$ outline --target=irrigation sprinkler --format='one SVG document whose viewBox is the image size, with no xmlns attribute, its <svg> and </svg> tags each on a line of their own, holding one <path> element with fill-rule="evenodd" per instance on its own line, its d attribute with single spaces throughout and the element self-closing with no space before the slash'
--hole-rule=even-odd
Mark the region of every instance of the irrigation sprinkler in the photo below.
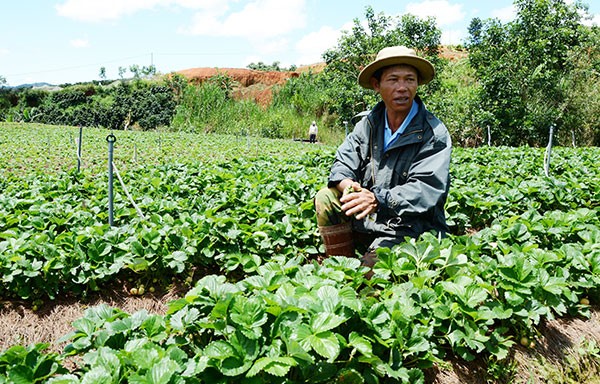
<svg viewBox="0 0 600 384">
<path fill-rule="evenodd" d="M 112 133 L 107 136 L 106 140 L 108 143 L 108 205 L 109 225 L 114 227 L 113 192 L 113 146 L 116 141 L 116 137 Z"/>
</svg>

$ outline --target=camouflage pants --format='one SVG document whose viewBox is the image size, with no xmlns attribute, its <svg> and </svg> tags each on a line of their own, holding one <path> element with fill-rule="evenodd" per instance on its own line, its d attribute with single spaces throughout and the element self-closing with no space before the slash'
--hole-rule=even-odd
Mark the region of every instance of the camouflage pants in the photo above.
<svg viewBox="0 0 600 384">
<path fill-rule="evenodd" d="M 343 194 L 335 188 L 324 188 L 319 190 L 314 200 L 317 218 L 317 224 L 321 227 L 347 223 L 352 221 L 353 219 L 347 216 L 342 212 L 340 199 Z M 354 242 L 358 251 L 362 253 L 373 250 L 380 247 L 386 247 L 390 248 L 404 241 L 404 236 L 398 236 L 396 237 L 383 234 L 368 233 L 353 231 Z"/>
<path fill-rule="evenodd" d="M 342 212 L 341 207 L 341 203 L 339 200 L 342 195 L 342 193 L 335 188 L 325 188 L 318 191 L 314 201 L 317 217 L 317 224 L 320 226 L 330 226 L 349 222 L 351 219 Z"/>
<path fill-rule="evenodd" d="M 341 203 L 339 200 L 343 194 L 335 188 L 322 188 L 317 194 L 314 200 L 317 218 L 317 223 L 319 227 L 324 227 L 348 223 L 352 221 L 352 218 L 347 216 L 341 209 Z M 366 252 L 369 244 L 373 241 L 373 236 L 369 234 L 352 231 L 352 235 L 354 239 L 354 243 L 357 250 L 361 253 Z"/>
</svg>

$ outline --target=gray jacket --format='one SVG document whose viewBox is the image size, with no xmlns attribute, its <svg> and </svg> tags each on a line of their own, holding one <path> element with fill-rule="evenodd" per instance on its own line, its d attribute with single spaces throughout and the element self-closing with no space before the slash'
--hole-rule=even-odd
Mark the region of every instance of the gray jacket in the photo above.
<svg viewBox="0 0 600 384">
<path fill-rule="evenodd" d="M 338 148 L 328 181 L 328 186 L 333 187 L 346 178 L 356 181 L 374 193 L 379 203 L 378 211 L 363 220 L 354 220 L 354 229 L 360 232 L 367 232 L 382 236 L 403 238 L 405 236 L 415 237 L 427 231 L 434 230 L 443 235 L 448 229 L 445 218 L 444 208 L 450 184 L 449 169 L 451 150 L 451 138 L 444 124 L 426 109 L 418 95 L 414 100 L 419 104 L 419 111 L 405 130 L 384 153 L 385 106 L 382 102 L 378 103 L 371 113 L 358 122 L 354 130 Z"/>
</svg>

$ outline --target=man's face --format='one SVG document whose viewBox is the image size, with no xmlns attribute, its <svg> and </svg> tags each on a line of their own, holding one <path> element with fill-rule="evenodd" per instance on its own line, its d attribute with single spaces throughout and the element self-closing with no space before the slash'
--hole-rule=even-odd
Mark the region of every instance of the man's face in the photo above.
<svg viewBox="0 0 600 384">
<path fill-rule="evenodd" d="M 412 105 L 413 100 L 416 94 L 418 85 L 418 75 L 417 71 L 414 67 L 407 65 L 398 65 L 385 68 L 379 82 L 376 78 L 371 78 L 372 88 L 380 94 L 389 112 L 405 113 L 408 114 Z"/>
</svg>

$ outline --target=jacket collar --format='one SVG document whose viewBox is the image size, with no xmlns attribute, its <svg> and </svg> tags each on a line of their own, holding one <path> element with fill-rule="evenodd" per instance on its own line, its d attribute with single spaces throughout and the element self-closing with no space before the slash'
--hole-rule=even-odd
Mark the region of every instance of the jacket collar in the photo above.
<svg viewBox="0 0 600 384">
<path fill-rule="evenodd" d="M 423 142 L 424 130 L 427 125 L 424 120 L 427 112 L 423 103 L 419 96 L 415 96 L 414 102 L 419 103 L 419 110 L 405 130 L 388 148 L 386 152 L 395 148 L 411 144 Z M 373 134 L 372 138 L 377 147 L 383 149 L 384 147 L 385 112 L 386 108 L 384 103 L 381 100 L 373 109 L 368 117 L 370 124 L 373 129 Z"/>
</svg>

